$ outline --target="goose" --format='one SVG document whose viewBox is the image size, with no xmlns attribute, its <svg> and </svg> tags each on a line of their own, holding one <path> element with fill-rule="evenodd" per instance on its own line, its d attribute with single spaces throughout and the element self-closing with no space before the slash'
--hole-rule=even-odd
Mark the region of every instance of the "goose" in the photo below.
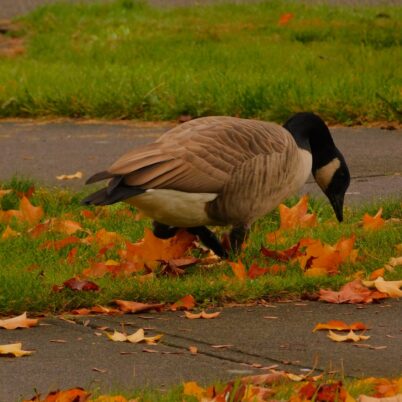
<svg viewBox="0 0 402 402">
<path fill-rule="evenodd" d="M 87 180 L 86 185 L 110 178 L 108 185 L 85 198 L 82 204 L 107 205 L 122 201 L 129 203 L 153 220 L 153 234 L 164 239 L 174 236 L 179 229 L 184 229 L 199 237 L 200 241 L 222 258 L 228 258 L 228 253 L 215 235 L 207 226 L 232 226 L 229 237 L 232 250 L 237 251 L 247 235 L 251 224 L 274 209 L 284 200 L 299 191 L 311 173 L 331 204 L 338 220 L 342 222 L 344 197 L 350 182 L 350 174 L 344 158 L 336 146 L 325 122 L 316 114 L 304 112 L 293 115 L 283 126 L 270 122 L 225 116 L 204 117 L 188 121 L 168 131 L 153 143 L 133 149 L 119 158 L 108 169 L 95 174 Z"/>
</svg>

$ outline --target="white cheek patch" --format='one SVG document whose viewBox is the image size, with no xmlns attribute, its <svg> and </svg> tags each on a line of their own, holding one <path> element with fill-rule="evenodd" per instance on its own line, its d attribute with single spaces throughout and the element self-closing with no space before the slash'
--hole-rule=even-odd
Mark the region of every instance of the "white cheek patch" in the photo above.
<svg viewBox="0 0 402 402">
<path fill-rule="evenodd" d="M 337 171 L 341 164 L 340 160 L 338 158 L 334 158 L 333 160 L 326 165 L 316 170 L 314 174 L 315 179 L 318 184 L 323 191 L 325 191 L 326 190 L 334 175 L 336 171 Z"/>
</svg>

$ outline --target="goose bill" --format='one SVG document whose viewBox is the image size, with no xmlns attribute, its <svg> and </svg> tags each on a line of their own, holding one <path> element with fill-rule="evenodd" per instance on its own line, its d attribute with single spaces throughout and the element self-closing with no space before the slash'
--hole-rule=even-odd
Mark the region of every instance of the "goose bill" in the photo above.
<svg viewBox="0 0 402 402">
<path fill-rule="evenodd" d="M 332 206 L 336 216 L 339 222 L 343 222 L 343 209 L 344 199 L 344 195 L 340 194 L 330 194 L 332 195 L 328 195 L 329 200 Z"/>
</svg>

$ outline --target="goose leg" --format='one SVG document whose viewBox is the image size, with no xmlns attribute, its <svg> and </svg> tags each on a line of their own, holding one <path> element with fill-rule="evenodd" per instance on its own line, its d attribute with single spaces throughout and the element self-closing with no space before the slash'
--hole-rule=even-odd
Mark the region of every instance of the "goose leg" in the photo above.
<svg viewBox="0 0 402 402">
<path fill-rule="evenodd" d="M 204 245 L 210 249 L 221 258 L 227 258 L 228 256 L 227 252 L 223 247 L 219 240 L 214 233 L 204 226 L 197 227 L 187 228 L 187 231 L 192 234 L 197 236 Z"/>
<path fill-rule="evenodd" d="M 161 239 L 167 239 L 172 237 L 176 234 L 179 229 L 179 228 L 173 226 L 169 226 L 155 221 L 153 223 L 153 234 L 157 237 Z"/>
<path fill-rule="evenodd" d="M 241 247 L 247 236 L 250 229 L 249 225 L 245 224 L 241 224 L 243 225 L 237 225 L 233 227 L 229 235 L 230 242 L 231 248 L 232 249 L 234 253 L 238 253 L 240 251 Z"/>
</svg>

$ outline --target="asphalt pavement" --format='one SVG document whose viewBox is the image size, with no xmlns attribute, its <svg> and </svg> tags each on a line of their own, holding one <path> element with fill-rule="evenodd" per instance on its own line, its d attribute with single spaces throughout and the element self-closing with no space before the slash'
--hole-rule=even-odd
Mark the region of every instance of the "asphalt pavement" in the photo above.
<svg viewBox="0 0 402 402">
<path fill-rule="evenodd" d="M 249 375 L 268 373 L 269 369 L 284 370 L 297 374 L 305 374 L 314 368 L 316 373 L 333 373 L 360 378 L 364 376 L 393 377 L 402 375 L 401 324 L 402 302 L 387 301 L 377 305 L 337 305 L 304 301 L 297 301 L 268 304 L 264 306 L 224 307 L 219 317 L 211 320 L 189 320 L 180 312 L 150 313 L 112 317 L 103 316 L 89 317 L 69 317 L 71 321 L 49 318 L 42 321 L 40 326 L 28 329 L 11 331 L 0 330 L 0 344 L 22 342 L 23 350 L 35 350 L 32 355 L 20 358 L 3 357 L 0 361 L 0 402 L 10 402 L 34 396 L 36 391 L 44 395 L 50 391 L 78 386 L 102 392 L 120 393 L 125 390 L 148 387 L 163 390 L 186 381 L 194 381 L 207 385 L 220 379 L 227 380 Z M 348 323 L 363 321 L 370 329 L 365 333 L 371 337 L 359 347 L 352 343 L 336 343 L 327 338 L 326 331 L 311 332 L 315 324 L 338 318 Z M 161 343 L 157 345 L 134 344 L 110 341 L 103 332 L 122 331 L 122 324 L 128 334 L 145 327 L 147 335 L 164 334 Z M 190 354 L 189 346 L 197 347 L 197 354 Z"/>
<path fill-rule="evenodd" d="M 31 177 L 44 184 L 68 187 L 78 190 L 84 189 L 84 181 L 94 173 L 105 169 L 122 154 L 133 148 L 152 142 L 174 125 L 170 123 L 156 124 L 116 123 L 62 121 L 48 122 L 24 121 L 16 122 L 0 122 L 0 148 L 2 152 L 0 163 L 0 180 L 6 180 L 16 175 Z M 345 200 L 346 204 L 367 202 L 381 198 L 398 197 L 402 195 L 402 130 L 384 130 L 376 128 L 331 128 L 335 142 L 344 155 L 351 171 L 352 181 Z M 322 196 L 322 192 L 311 177 L 300 193 L 308 192 L 314 195 Z M 73 174 L 78 171 L 83 172 L 83 178 L 78 180 L 60 181 L 55 177 L 64 174 Z"/>
</svg>

